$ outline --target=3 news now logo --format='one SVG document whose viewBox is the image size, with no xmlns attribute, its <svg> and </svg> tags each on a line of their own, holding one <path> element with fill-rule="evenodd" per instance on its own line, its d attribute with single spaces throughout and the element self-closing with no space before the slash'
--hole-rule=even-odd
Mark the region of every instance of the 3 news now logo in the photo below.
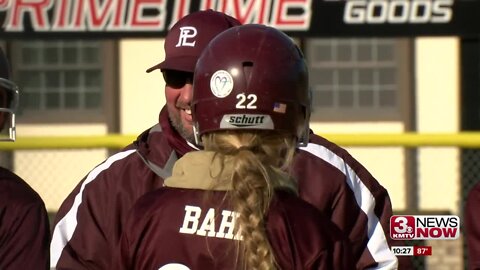
<svg viewBox="0 0 480 270">
<path fill-rule="evenodd" d="M 458 216 L 450 215 L 395 215 L 390 218 L 390 236 L 392 240 L 413 239 L 415 240 L 456 239 L 460 236 L 460 219 Z"/>
</svg>

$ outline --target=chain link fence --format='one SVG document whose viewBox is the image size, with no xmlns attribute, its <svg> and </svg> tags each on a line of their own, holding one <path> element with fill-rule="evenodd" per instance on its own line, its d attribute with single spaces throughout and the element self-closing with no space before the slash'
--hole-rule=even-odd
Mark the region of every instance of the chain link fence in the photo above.
<svg viewBox="0 0 480 270">
<path fill-rule="evenodd" d="M 21 150 L 0 150 L 0 166 L 9 168 L 24 179 L 44 198 L 48 210 L 53 216 L 65 197 L 90 170 L 119 148 L 98 148 L 94 147 L 69 149 L 55 149 L 51 147 L 43 150 L 36 148 L 29 151 L 22 146 Z M 432 256 L 418 257 L 412 257 L 415 269 L 448 269 L 456 270 L 467 269 L 466 261 L 468 260 L 465 238 L 462 231 L 461 237 L 457 240 L 407 241 L 407 245 L 424 246 L 432 246 Z M 460 202 L 455 207 L 458 211 L 461 220 L 463 220 L 463 209 L 466 197 L 472 186 L 480 180 L 480 148 L 473 147 L 461 148 L 449 146 L 460 150 L 458 165 L 449 169 L 457 170 L 460 178 Z M 405 175 L 418 175 L 416 166 L 407 166 L 403 164 L 398 164 L 413 172 L 406 172 Z M 422 214 L 421 209 L 416 209 L 414 214 Z M 423 149 L 423 145 L 411 149 Z M 406 192 L 407 200 L 409 196 L 416 196 Z M 374 141 L 370 147 L 375 150 Z M 406 209 L 402 212 L 408 213 L 411 209 Z M 393 145 L 400 146 L 395 142 L 389 142 Z M 414 162 L 418 162 L 418 158 L 413 157 Z M 444 168 L 436 168 L 441 171 Z M 415 155 L 419 152 L 414 150 Z"/>
<path fill-rule="evenodd" d="M 461 197 L 462 199 L 460 207 L 462 211 L 460 212 L 463 218 L 463 210 L 465 206 L 467 196 L 472 187 L 477 183 L 480 182 L 480 149 L 463 149 L 461 155 L 461 178 L 462 182 Z M 464 251 L 464 261 L 467 262 L 468 260 L 468 253 Z M 464 237 L 463 245 L 463 249 L 466 250 L 466 240 Z M 464 269 L 468 269 L 466 263 Z"/>
</svg>

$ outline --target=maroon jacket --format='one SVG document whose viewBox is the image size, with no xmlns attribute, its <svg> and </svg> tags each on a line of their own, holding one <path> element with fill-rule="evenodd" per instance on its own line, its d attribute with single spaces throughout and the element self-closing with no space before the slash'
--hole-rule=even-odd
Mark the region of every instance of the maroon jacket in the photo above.
<svg viewBox="0 0 480 270">
<path fill-rule="evenodd" d="M 184 265 L 190 269 L 235 269 L 236 253 L 236 241 L 233 234 L 228 234 L 229 228 L 222 223 L 225 213 L 232 213 L 231 208 L 226 205 L 224 191 L 213 191 L 206 201 L 204 191 L 196 189 L 172 188 L 166 187 L 149 193 L 140 199 L 129 216 L 121 239 L 119 259 L 111 269 L 161 269 L 167 265 L 175 263 Z M 325 269 L 354 269 L 354 263 L 348 252 L 348 245 L 341 241 L 342 237 L 341 232 L 333 227 L 328 218 L 311 205 L 284 191 L 278 191 L 272 202 L 267 219 L 267 232 L 280 269 L 291 270 Z M 215 213 L 214 230 L 210 226 L 205 232 L 214 236 L 202 236 L 202 226 L 207 218 L 207 213 Z M 194 218 L 193 213 L 199 213 L 199 219 Z M 186 210 L 186 206 L 197 211 Z"/>
<path fill-rule="evenodd" d="M 38 194 L 25 182 L 19 177 L 10 171 L 0 167 L 0 269 L 5 270 L 16 270 L 20 269 L 25 270 L 49 269 L 49 247 L 50 232 L 48 216 L 44 203 Z"/>
<path fill-rule="evenodd" d="M 471 189 L 468 195 L 464 213 L 465 217 L 465 226 L 467 243 L 468 253 L 468 269 L 473 270 L 480 270 L 480 216 L 479 212 L 480 204 L 480 181 Z"/>
<path fill-rule="evenodd" d="M 74 268 L 107 269 L 108 259 L 119 240 L 122 227 L 128 211 L 139 197 L 162 186 L 164 178 L 170 176 L 172 167 L 175 161 L 187 152 L 193 150 L 177 132 L 170 125 L 165 107 L 160 114 L 160 124 L 141 134 L 135 143 L 124 150 L 112 156 L 92 170 L 79 184 L 66 199 L 61 206 L 57 215 L 51 245 L 51 266 L 60 269 Z M 321 137 L 311 134 L 309 146 L 299 149 L 295 162 L 295 173 L 299 183 L 300 196 L 327 214 L 348 236 L 352 243 L 354 257 L 357 262 L 357 269 L 375 268 L 394 269 L 398 263 L 397 259 L 389 249 L 388 236 L 389 219 L 392 214 L 391 203 L 387 192 L 363 166 L 343 149 Z"/>
<path fill-rule="evenodd" d="M 174 264 L 181 264 L 190 269 L 242 269 L 238 263 L 237 247 L 241 237 L 234 234 L 235 215 L 225 193 L 232 188 L 230 179 L 234 165 L 233 158 L 214 159 L 215 153 L 208 151 L 199 151 L 186 154 L 176 162 L 171 176 L 164 181 L 164 187 L 146 194 L 139 199 L 128 216 L 114 264 L 110 269 L 164 269 Z M 326 216 L 313 206 L 300 199 L 291 191 L 277 190 L 273 199 L 266 217 L 266 231 L 280 269 L 296 270 L 315 269 L 354 269 L 354 263 L 349 245 L 341 231 Z M 283 182 L 291 181 L 286 176 L 272 171 L 268 175 L 277 179 L 285 178 Z M 174 243 L 166 248 L 164 243 Z"/>
</svg>

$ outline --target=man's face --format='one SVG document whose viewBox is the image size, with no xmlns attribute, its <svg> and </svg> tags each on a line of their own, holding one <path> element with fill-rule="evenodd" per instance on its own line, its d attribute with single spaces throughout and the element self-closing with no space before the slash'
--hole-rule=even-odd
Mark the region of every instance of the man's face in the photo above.
<svg viewBox="0 0 480 270">
<path fill-rule="evenodd" d="M 170 120 L 175 129 L 186 139 L 191 142 L 194 142 L 191 108 L 192 93 L 193 73 L 180 71 L 169 70 L 165 70 L 162 72 L 166 84 L 165 91 L 167 107 Z"/>
</svg>

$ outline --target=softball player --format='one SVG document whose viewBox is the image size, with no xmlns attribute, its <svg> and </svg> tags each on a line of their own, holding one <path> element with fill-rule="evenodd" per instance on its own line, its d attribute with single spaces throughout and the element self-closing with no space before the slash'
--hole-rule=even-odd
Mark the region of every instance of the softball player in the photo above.
<svg viewBox="0 0 480 270">
<path fill-rule="evenodd" d="M 49 249 L 48 249 L 50 237 L 48 215 L 43 201 L 39 195 L 21 178 L 6 168 L 0 167 L 0 269 L 5 270 L 14 270 L 23 269 L 28 270 L 45 269 L 49 269 Z M 16 84 L 10 80 L 10 67 L 2 49 L 0 47 L 0 141 L 15 141 L 15 115 L 18 104 L 18 88 Z"/>
<path fill-rule="evenodd" d="M 480 269 L 480 215 L 478 209 L 480 205 L 480 183 L 477 183 L 469 192 L 467 197 L 467 201 L 465 207 L 465 236 L 467 241 L 468 261 L 468 269 L 472 270 L 476 270 Z"/>
<path fill-rule="evenodd" d="M 192 109 L 196 139 L 201 142 L 205 150 L 188 153 L 178 160 L 173 169 L 173 176 L 165 180 L 165 187 L 146 195 L 139 200 L 128 218 L 120 244 L 119 259 L 113 269 L 168 269 L 174 265 L 183 265 L 184 269 L 353 269 L 354 265 L 348 243 L 344 242 L 341 231 L 325 216 L 313 206 L 298 198 L 295 181 L 285 172 L 290 167 L 297 144 L 308 142 L 309 97 L 307 68 L 301 52 L 288 36 L 273 28 L 260 25 L 244 25 L 229 29 L 216 37 L 206 48 L 199 59 L 195 70 Z"/>
</svg>

